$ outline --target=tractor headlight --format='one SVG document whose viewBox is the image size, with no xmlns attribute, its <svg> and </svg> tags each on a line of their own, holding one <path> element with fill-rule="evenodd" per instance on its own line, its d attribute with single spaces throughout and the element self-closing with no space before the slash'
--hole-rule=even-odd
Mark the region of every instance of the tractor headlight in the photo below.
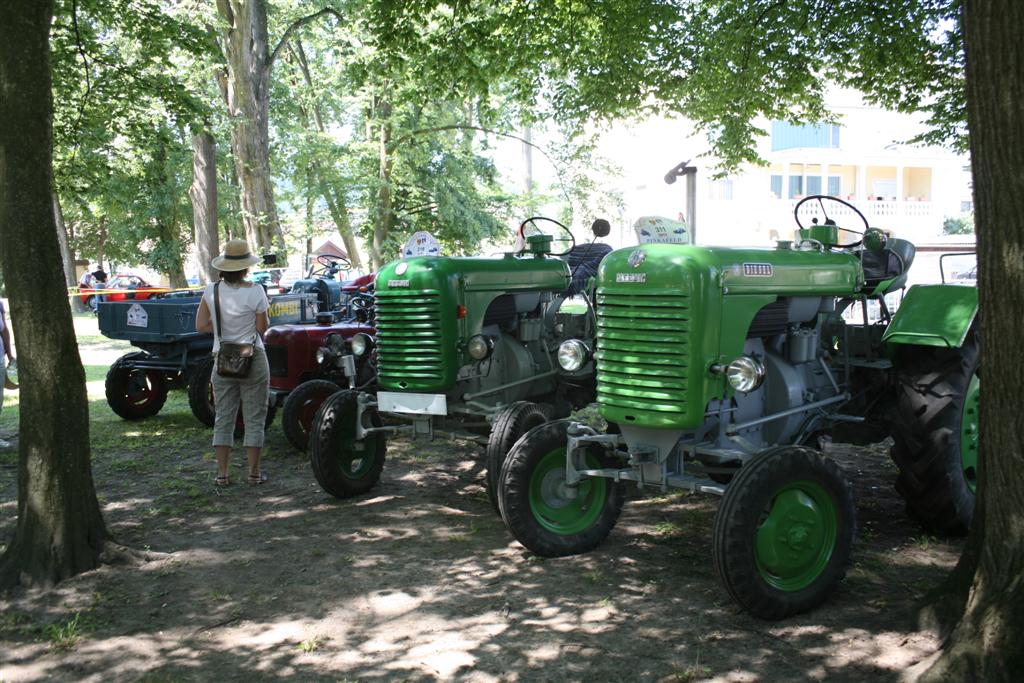
<svg viewBox="0 0 1024 683">
<path fill-rule="evenodd" d="M 741 356 L 729 364 L 726 369 L 727 380 L 734 389 L 742 393 L 748 393 L 760 387 L 764 379 L 766 371 L 763 363 L 759 360 L 749 356 Z"/>
<path fill-rule="evenodd" d="M 557 352 L 557 360 L 559 365 L 563 370 L 571 372 L 578 370 L 590 359 L 590 350 L 583 341 L 571 339 L 561 343 Z"/>
<path fill-rule="evenodd" d="M 327 349 L 329 349 L 332 354 L 337 355 L 343 354 L 345 349 L 345 343 L 343 337 L 337 333 L 332 333 L 327 335 L 324 342 Z"/>
<path fill-rule="evenodd" d="M 467 352 L 472 359 L 480 361 L 488 358 L 494 350 L 494 342 L 491 337 L 484 335 L 475 335 L 468 340 L 466 348 Z"/>
<path fill-rule="evenodd" d="M 317 364 L 322 365 L 328 359 L 330 354 L 329 350 L 325 347 L 321 347 L 316 350 L 315 356 Z"/>
<path fill-rule="evenodd" d="M 367 334 L 361 333 L 353 336 L 350 342 L 353 355 L 360 357 L 366 354 L 372 349 L 373 343 L 372 339 Z"/>
</svg>

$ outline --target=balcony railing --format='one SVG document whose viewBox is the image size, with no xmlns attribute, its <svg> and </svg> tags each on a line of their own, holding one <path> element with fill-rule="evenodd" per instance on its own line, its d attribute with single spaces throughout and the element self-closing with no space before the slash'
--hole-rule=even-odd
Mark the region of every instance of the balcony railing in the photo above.
<svg viewBox="0 0 1024 683">
<path fill-rule="evenodd" d="M 858 208 L 869 220 L 873 218 L 929 218 L 935 216 L 933 203 L 929 201 L 883 201 L 871 200 L 865 201 L 845 200 Z M 800 218 L 809 220 L 816 217 L 823 221 L 821 207 L 817 201 L 805 203 L 800 209 Z M 839 203 L 825 201 L 825 210 L 829 217 L 852 216 L 853 212 L 847 207 Z M 799 200 L 786 200 L 791 208 L 795 207 Z"/>
</svg>

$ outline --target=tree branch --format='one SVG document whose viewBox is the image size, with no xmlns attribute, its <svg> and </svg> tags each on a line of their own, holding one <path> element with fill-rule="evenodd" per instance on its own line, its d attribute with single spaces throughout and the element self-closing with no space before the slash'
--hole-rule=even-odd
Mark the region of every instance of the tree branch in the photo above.
<svg viewBox="0 0 1024 683">
<path fill-rule="evenodd" d="M 292 35 L 296 30 L 317 19 L 328 14 L 333 15 L 338 19 L 343 21 L 344 18 L 339 11 L 331 7 L 326 7 L 314 13 L 301 18 L 289 25 L 282 35 L 269 57 L 265 68 L 270 71 L 277 57 Z"/>
<path fill-rule="evenodd" d="M 391 141 L 387 151 L 391 153 L 401 143 L 419 135 L 452 130 L 472 130 L 516 140 L 538 151 L 551 164 L 555 171 L 563 194 L 567 202 L 572 204 L 563 179 L 563 170 L 553 157 L 543 148 L 520 136 L 469 124 L 454 124 L 444 126 L 432 127 L 414 130 Z"/>
</svg>

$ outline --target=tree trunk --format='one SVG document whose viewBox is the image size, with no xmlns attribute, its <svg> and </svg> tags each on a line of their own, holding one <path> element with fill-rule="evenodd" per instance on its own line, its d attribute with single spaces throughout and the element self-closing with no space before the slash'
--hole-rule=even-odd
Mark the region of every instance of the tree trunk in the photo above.
<svg viewBox="0 0 1024 683">
<path fill-rule="evenodd" d="M 375 109 L 382 120 L 379 126 L 379 169 L 377 201 L 372 242 L 370 252 L 371 263 L 375 271 L 379 271 L 386 261 L 383 251 L 384 244 L 390 232 L 393 219 L 391 185 L 391 178 L 393 159 L 390 153 L 391 136 L 390 107 L 389 103 L 381 103 Z"/>
<path fill-rule="evenodd" d="M 193 222 L 201 278 L 205 284 L 217 280 L 217 274 L 210 261 L 219 254 L 219 242 L 217 204 L 217 175 L 215 142 L 211 133 L 205 129 L 192 135 L 193 163 L 193 180 L 189 193 L 193 208 Z"/>
<path fill-rule="evenodd" d="M 107 240 L 106 221 L 105 215 L 99 218 L 98 236 L 97 239 L 98 246 L 97 263 L 97 269 L 104 270 L 105 245 Z"/>
<path fill-rule="evenodd" d="M 54 217 L 56 225 L 59 248 L 61 253 L 65 283 L 67 287 L 73 287 L 77 285 L 77 276 L 75 268 L 75 261 L 74 256 L 69 244 L 68 235 L 58 194 L 54 190 L 52 200 Z"/>
<path fill-rule="evenodd" d="M 228 69 L 227 100 L 229 114 L 232 118 L 231 141 L 241 193 L 242 219 L 252 249 L 272 251 L 275 245 L 284 248 L 284 239 L 274 201 L 269 161 L 269 91 L 271 62 L 268 43 L 267 10 L 266 0 L 217 0 L 218 11 L 226 23 L 223 44 Z"/>
<path fill-rule="evenodd" d="M 1024 370 L 1019 357 L 1019 342 L 1024 336 L 1024 203 L 1024 72 L 1024 53 L 1019 44 L 1024 30 L 1024 4 L 1016 0 L 968 0 L 964 2 L 968 112 L 978 244 L 984 379 L 981 390 L 980 441 L 977 506 L 967 547 L 948 587 L 962 611 L 938 658 L 921 678 L 927 681 L 1017 681 L 1024 666 L 1024 488 L 1020 485 L 1024 459 L 1024 433 L 1019 429 L 1013 409 L 1024 381 Z"/>
<path fill-rule="evenodd" d="M 48 41 L 53 9 L 52 0 L 23 0 L 8 4 L 0 28 L 0 174 L 0 239 L 3 245 L 2 258 L 21 373 L 18 490 L 18 518 L 13 538 L 0 560 L 0 585 L 49 585 L 98 565 L 108 536 L 95 493 L 90 464 L 88 407 L 84 371 L 79 357 L 64 280 L 53 203 L 52 152 L 52 97 Z"/>
<path fill-rule="evenodd" d="M 357 270 L 362 269 L 362 260 L 349 218 L 344 194 L 326 180 L 320 161 L 314 160 L 310 166 L 316 178 L 321 194 L 327 205 L 333 221 L 342 239 L 352 267 Z M 314 86 L 305 53 L 301 41 L 295 40 L 295 47 L 292 51 L 308 88 L 313 89 Z M 326 127 L 321 109 L 314 99 L 313 114 L 317 131 L 322 135 L 327 135 Z M 300 108 L 303 118 L 307 118 L 304 109 Z M 308 129 L 308 121 L 303 121 L 304 126 Z"/>
</svg>

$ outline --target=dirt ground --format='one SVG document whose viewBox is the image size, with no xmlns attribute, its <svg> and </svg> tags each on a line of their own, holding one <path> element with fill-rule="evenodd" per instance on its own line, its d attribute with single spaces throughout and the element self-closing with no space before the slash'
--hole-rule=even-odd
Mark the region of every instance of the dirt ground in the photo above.
<svg viewBox="0 0 1024 683">
<path fill-rule="evenodd" d="M 710 534 L 717 498 L 699 495 L 632 494 L 611 537 L 591 554 L 551 561 L 532 556 L 513 540 L 485 498 L 480 447 L 460 442 L 414 443 L 400 438 L 391 442 L 381 483 L 365 497 L 336 501 L 318 487 L 303 456 L 289 447 L 277 420 L 268 433 L 267 485 L 214 488 L 210 433 L 191 416 L 183 392 L 173 392 L 161 415 L 136 424 L 119 420 L 104 403 L 102 379 L 110 362 L 130 347 L 98 337 L 93 319 L 75 318 L 89 384 L 94 477 L 107 522 L 118 542 L 161 554 L 141 566 L 104 566 L 45 592 L 17 589 L 0 596 L 0 680 L 171 681 L 282 679 L 299 681 L 408 680 L 524 681 L 609 680 L 697 681 L 896 680 L 903 669 L 936 651 L 937 639 L 915 629 L 915 606 L 955 563 L 961 544 L 928 537 L 906 516 L 892 483 L 896 475 L 883 447 L 864 449 L 836 446 L 833 453 L 854 484 L 858 500 L 859 536 L 848 576 L 828 603 L 814 612 L 777 623 L 761 622 L 740 611 L 721 587 L 711 565 Z M 16 511 L 16 450 L 0 451 L 0 540 L 10 540 Z M 0 437 L 16 441 L 17 396 L 8 395 L 0 422 Z M 236 482 L 245 480 L 238 455 L 232 464 Z"/>
</svg>

